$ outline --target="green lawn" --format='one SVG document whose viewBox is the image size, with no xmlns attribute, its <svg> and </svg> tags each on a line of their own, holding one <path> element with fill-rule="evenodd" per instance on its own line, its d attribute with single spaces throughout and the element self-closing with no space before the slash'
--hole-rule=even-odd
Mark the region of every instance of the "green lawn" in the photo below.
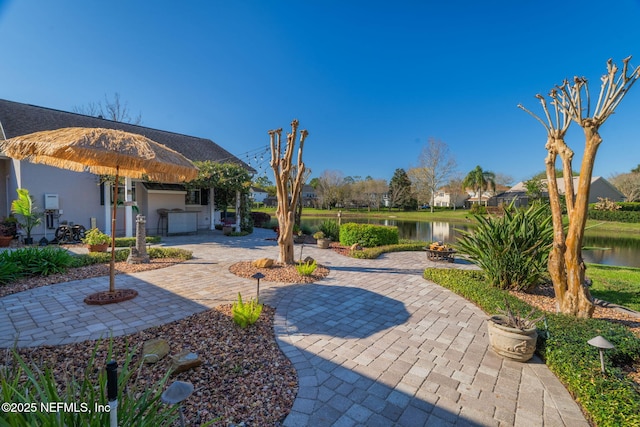
<svg viewBox="0 0 640 427">
<path fill-rule="evenodd" d="M 640 312 L 640 268 L 610 266 L 598 264 L 588 264 L 586 274 L 592 280 L 593 284 L 590 290 L 592 295 L 597 298 L 612 303 L 624 306 Z"/>
<path fill-rule="evenodd" d="M 432 213 L 428 210 L 408 211 L 391 210 L 385 209 L 368 211 L 365 209 L 356 210 L 338 209 L 327 210 L 325 209 L 303 208 L 303 216 L 308 217 L 337 217 L 338 212 L 341 212 L 343 218 L 354 217 L 394 218 L 419 221 L 427 221 L 434 220 L 439 221 L 462 222 L 473 222 L 473 217 L 468 209 L 444 210 L 437 210 Z M 640 239 L 640 223 L 632 223 L 612 222 L 588 220 L 586 227 L 586 233 L 589 235 L 621 236 Z M 275 215 L 275 208 L 254 208 L 253 211 L 269 213 L 273 218 Z"/>
</svg>

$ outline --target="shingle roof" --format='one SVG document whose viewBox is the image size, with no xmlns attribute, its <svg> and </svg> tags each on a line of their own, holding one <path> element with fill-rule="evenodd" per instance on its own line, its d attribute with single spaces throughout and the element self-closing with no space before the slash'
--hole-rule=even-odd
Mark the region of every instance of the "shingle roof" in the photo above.
<svg viewBox="0 0 640 427">
<path fill-rule="evenodd" d="M 180 153 L 192 161 L 212 161 L 236 163 L 251 171 L 255 172 L 251 167 L 209 139 L 201 138 L 120 122 L 42 107 L 0 99 L 0 123 L 7 139 L 35 132 L 70 127 L 94 127 L 116 129 L 143 135 Z"/>
</svg>

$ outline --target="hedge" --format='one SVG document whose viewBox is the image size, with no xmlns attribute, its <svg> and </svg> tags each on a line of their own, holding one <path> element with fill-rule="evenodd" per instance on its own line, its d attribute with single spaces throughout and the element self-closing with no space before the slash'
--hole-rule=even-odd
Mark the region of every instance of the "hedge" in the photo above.
<svg viewBox="0 0 640 427">
<path fill-rule="evenodd" d="M 399 241 L 398 229 L 394 226 L 386 226 L 365 224 L 347 223 L 340 226 L 340 232 L 339 234 L 340 244 L 344 246 L 351 246 L 357 243 L 364 247 L 372 247 L 397 244 Z"/>
<path fill-rule="evenodd" d="M 640 211 L 626 211 L 622 210 L 614 211 L 605 211 L 601 210 L 589 209 L 588 214 L 588 219 L 594 220 L 605 221 L 609 221 L 624 222 L 631 223 L 640 222 Z"/>
</svg>

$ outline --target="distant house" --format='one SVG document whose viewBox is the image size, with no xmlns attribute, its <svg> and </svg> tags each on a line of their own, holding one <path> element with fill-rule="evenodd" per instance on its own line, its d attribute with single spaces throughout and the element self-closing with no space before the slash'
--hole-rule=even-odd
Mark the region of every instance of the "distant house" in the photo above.
<svg viewBox="0 0 640 427">
<path fill-rule="evenodd" d="M 301 201 L 303 207 L 316 207 L 317 201 L 317 194 L 315 190 L 312 186 L 308 185 L 303 185 L 301 193 Z M 264 199 L 263 203 L 267 207 L 276 207 L 278 202 L 277 197 L 273 196 L 269 196 Z"/>
<path fill-rule="evenodd" d="M 301 200 L 304 207 L 315 207 L 317 203 L 317 194 L 314 188 L 310 185 L 304 185 L 302 189 Z"/>
<path fill-rule="evenodd" d="M 265 199 L 268 197 L 268 193 L 264 190 L 260 188 L 252 186 L 250 189 L 250 196 L 251 200 L 255 203 L 264 203 Z"/>
<path fill-rule="evenodd" d="M 14 159 L 0 154 L 0 174 L 7 180 L 0 187 L 0 218 L 9 215 L 11 201 L 16 198 L 16 188 L 27 188 L 33 196 L 37 206 L 46 209 L 45 221 L 33 230 L 34 238 L 46 237 L 51 240 L 56 227 L 64 220 L 89 227 L 96 226 L 107 233 L 111 232 L 110 212 L 113 201 L 113 185 L 102 182 L 99 176 L 86 172 L 76 172 Z M 116 129 L 143 135 L 180 153 L 192 161 L 215 161 L 236 163 L 253 172 L 250 167 L 211 140 L 125 123 L 0 99 L 0 139 L 7 139 L 35 132 L 70 127 L 84 127 Z M 181 216 L 188 224 L 189 230 L 211 228 L 219 221 L 220 213 L 215 207 L 215 189 L 208 188 L 188 190 L 182 185 L 145 182 L 141 180 L 127 180 L 120 184 L 119 195 L 127 194 L 127 199 L 135 203 L 140 213 L 146 216 L 148 234 L 157 234 L 168 229 L 171 217 L 177 218 Z M 134 227 L 133 206 L 120 206 L 116 234 L 131 235 Z M 123 200 L 119 197 L 118 204 Z"/>
<path fill-rule="evenodd" d="M 495 197 L 495 193 L 491 191 L 483 191 L 480 196 L 473 192 L 469 193 L 467 197 L 464 202 L 466 207 L 469 207 L 475 204 L 479 204 L 483 206 L 490 206 L 495 205 L 496 201 Z"/>
<path fill-rule="evenodd" d="M 433 202 L 434 206 L 439 207 L 463 207 L 465 202 L 470 196 L 465 192 L 459 192 L 455 194 L 452 193 L 443 188 L 437 192 L 434 196 Z"/>
<path fill-rule="evenodd" d="M 624 200 L 624 195 L 618 191 L 615 187 L 604 178 L 599 176 L 591 178 L 591 184 L 588 202 L 593 203 L 597 202 L 599 198 L 607 198 L 613 201 L 619 202 Z M 525 182 L 519 182 L 510 189 L 497 196 L 497 200 L 498 204 L 509 204 L 514 201 L 515 206 L 527 206 L 529 202 L 529 197 L 527 194 Z M 565 184 L 563 178 L 557 178 L 557 183 L 560 194 L 565 195 Z M 579 177 L 573 177 L 574 192 L 577 190 Z M 544 179 L 541 181 L 545 190 L 548 181 Z M 544 190 L 541 197 L 548 198 L 548 192 Z"/>
</svg>

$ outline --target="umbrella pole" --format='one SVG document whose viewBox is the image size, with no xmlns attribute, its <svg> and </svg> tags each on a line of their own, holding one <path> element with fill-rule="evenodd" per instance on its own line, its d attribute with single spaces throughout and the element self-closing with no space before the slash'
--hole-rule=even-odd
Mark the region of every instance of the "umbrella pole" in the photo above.
<svg viewBox="0 0 640 427">
<path fill-rule="evenodd" d="M 117 208 L 118 192 L 119 170 L 119 166 L 116 166 L 115 182 L 114 187 L 114 196 L 112 217 L 111 234 L 112 239 L 111 244 L 110 274 L 109 281 L 109 292 L 115 292 L 115 240 L 116 218 Z"/>
</svg>

